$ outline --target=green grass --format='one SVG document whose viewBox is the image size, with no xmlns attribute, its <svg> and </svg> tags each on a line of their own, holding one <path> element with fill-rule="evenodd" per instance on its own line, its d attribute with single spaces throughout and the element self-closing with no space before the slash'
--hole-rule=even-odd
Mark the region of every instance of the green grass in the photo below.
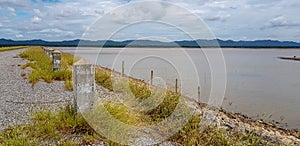
<svg viewBox="0 0 300 146">
<path fill-rule="evenodd" d="M 0 47 L 0 52 L 8 51 L 20 49 L 27 48 L 24 46 L 14 46 L 12 47 Z"/>
<path fill-rule="evenodd" d="M 232 131 L 227 131 L 223 129 L 219 129 L 216 127 L 209 127 L 203 131 L 199 131 L 199 123 L 202 119 L 198 116 L 193 116 L 185 126 L 184 128 L 183 128 L 176 134 L 171 138 L 169 139 L 179 143 L 180 143 L 184 145 L 213 145 L 232 146 L 236 145 L 238 146 L 249 145 L 253 146 L 260 145 L 272 145 L 272 144 L 262 141 L 262 137 L 251 132 L 245 133 L 240 133 L 236 131 L 230 130 Z"/>
<path fill-rule="evenodd" d="M 102 68 L 96 68 L 95 71 L 95 80 L 96 84 L 100 85 L 101 86 L 110 90 L 111 91 L 113 91 L 113 87 L 111 77 L 111 72 L 108 70 L 106 70 Z"/>
<path fill-rule="evenodd" d="M 30 61 L 21 67 L 24 69 L 28 67 L 32 68 L 33 69 L 30 74 L 28 78 L 28 81 L 34 86 L 39 80 L 43 80 L 48 83 L 50 83 L 54 81 L 55 80 L 61 81 L 65 81 L 65 85 L 66 89 L 71 90 L 74 88 L 70 86 L 70 83 L 72 83 L 72 67 L 74 60 L 74 59 L 73 55 L 65 53 L 62 53 L 61 58 L 62 56 L 62 66 L 61 71 L 55 72 L 53 70 L 53 65 L 51 60 L 43 50 L 41 47 L 30 47 L 30 48 L 21 53 L 19 56 Z"/>
<path fill-rule="evenodd" d="M 168 140 L 179 143 L 185 145 L 251 145 L 272 145 L 262 140 L 262 138 L 260 135 L 256 135 L 250 132 L 248 133 L 242 133 L 232 130 L 227 131 L 223 129 L 219 129 L 218 127 L 210 127 L 203 131 L 199 131 L 199 123 L 201 120 L 202 115 L 193 115 L 186 125 L 182 129 Z M 145 125 L 154 124 L 163 120 L 172 114 L 179 103 L 180 94 L 171 91 L 166 89 L 163 91 L 166 92 L 161 103 L 155 108 L 151 110 L 144 112 L 140 112 L 130 109 L 122 103 L 116 100 L 109 102 L 105 103 L 105 107 L 108 112 L 116 118 L 121 121 L 127 124 L 134 125 Z M 131 92 L 134 97 L 139 100 L 143 100 L 149 98 L 151 98 L 152 94 L 149 85 L 140 81 L 132 79 L 119 80 L 115 81 L 111 80 L 112 74 L 110 70 L 103 68 L 98 68 L 96 71 L 96 82 L 97 84 L 115 92 L 122 93 L 123 97 L 127 101 L 129 101 L 129 105 L 131 104 L 129 100 L 133 97 L 126 97 L 129 96 L 128 92 Z M 116 134 L 117 132 L 121 127 L 115 129 Z M 119 74 L 115 74 L 112 76 L 118 76 Z"/>
<path fill-rule="evenodd" d="M 70 106 L 66 106 L 65 108 L 61 108 L 59 112 L 55 113 L 48 111 L 41 111 L 33 115 L 32 118 L 31 123 L 26 125 L 21 125 L 9 128 L 4 131 L 0 133 L 0 145 L 45 145 L 48 143 L 58 144 L 59 140 L 62 145 L 87 144 L 88 139 L 98 139 L 102 138 L 95 134 L 95 133 L 89 126 L 81 115 L 75 114 L 75 110 Z M 76 136 L 79 134 L 85 136 L 82 140 L 77 143 L 71 141 L 72 135 Z M 65 139 L 68 135 L 70 138 Z"/>
<path fill-rule="evenodd" d="M 66 106 L 55 113 L 50 111 L 41 111 L 33 115 L 30 123 L 11 127 L 1 132 L 0 133 L 0 145 L 50 145 L 83 145 L 92 144 L 98 141 L 103 141 L 110 145 L 118 145 L 118 144 L 106 139 L 95 132 L 80 114 L 76 114 L 74 108 L 71 106 Z M 261 136 L 255 134 L 250 132 L 245 134 L 234 131 L 228 131 L 214 127 L 209 127 L 203 131 L 199 131 L 199 123 L 201 119 L 200 116 L 193 116 L 183 128 L 168 140 L 185 145 L 225 145 L 229 146 L 234 145 L 273 145 L 262 140 Z M 141 126 L 144 124 L 148 125 L 146 117 L 150 118 L 149 116 L 139 113 L 131 111 L 119 103 L 112 102 L 103 103 L 108 112 L 124 123 L 132 125 Z M 116 136 L 122 138 L 122 133 L 118 133 L 121 127 L 110 128 L 111 132 L 117 134 Z M 82 138 L 77 141 L 72 141 L 72 138 L 80 136 Z M 98 113 L 101 117 L 101 113 Z"/>
</svg>

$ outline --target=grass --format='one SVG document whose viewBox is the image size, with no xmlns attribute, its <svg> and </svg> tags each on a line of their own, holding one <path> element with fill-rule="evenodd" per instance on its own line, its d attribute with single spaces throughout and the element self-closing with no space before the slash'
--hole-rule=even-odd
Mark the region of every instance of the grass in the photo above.
<svg viewBox="0 0 300 146">
<path fill-rule="evenodd" d="M 50 111 L 41 111 L 33 115 L 30 123 L 28 124 L 20 125 L 9 128 L 0 133 L 0 145 L 84 145 L 93 144 L 98 141 L 103 141 L 110 145 L 119 145 L 97 134 L 88 124 L 81 114 L 76 114 L 74 109 L 71 105 L 61 108 L 58 112 L 54 113 Z M 185 145 L 223 145 L 227 146 L 236 145 L 272 145 L 272 144 L 262 141 L 262 137 L 251 132 L 247 133 L 241 133 L 234 131 L 228 131 L 214 127 L 210 127 L 202 131 L 197 130 L 201 119 L 200 116 L 193 116 L 183 128 L 168 140 Z M 109 112 L 111 114 L 121 121 L 127 124 L 141 126 L 141 124 L 150 119 L 143 119 L 148 116 L 128 110 L 125 106 L 111 102 L 105 103 L 105 107 Z M 116 133 L 118 137 L 122 137 L 122 133 L 117 134 L 121 127 L 115 127 L 115 129 L 110 129 L 112 133 Z M 73 141 L 74 137 L 81 137 L 77 141 Z"/>
<path fill-rule="evenodd" d="M 113 91 L 113 87 L 111 77 L 111 73 L 110 71 L 99 68 L 96 68 L 95 71 L 95 80 L 96 84 L 100 85 L 101 86 L 108 89 L 108 90 Z"/>
<path fill-rule="evenodd" d="M 242 133 L 232 130 L 227 131 L 223 129 L 219 129 L 218 127 L 210 127 L 203 131 L 199 131 L 199 123 L 201 120 L 202 115 L 193 115 L 186 125 L 182 129 L 168 140 L 179 143 L 185 145 L 250 145 L 273 145 L 261 139 L 262 137 L 251 132 L 246 133 Z M 126 106 L 119 102 L 114 100 L 109 102 L 104 105 L 109 113 L 119 120 L 127 124 L 134 125 L 145 125 L 154 124 L 163 120 L 172 114 L 174 110 L 179 103 L 180 94 L 171 91 L 166 89 L 163 101 L 155 108 L 151 110 L 144 112 L 140 112 L 130 109 Z M 121 80 L 117 81 L 112 81 L 111 76 L 119 76 L 104 68 L 98 68 L 96 71 L 96 83 L 112 91 L 120 93 L 124 96 L 128 96 L 127 92 L 131 92 L 136 99 L 143 100 L 151 97 L 153 92 L 147 84 L 134 79 L 130 79 L 125 82 Z M 120 128 L 120 127 L 115 129 L 116 134 Z M 123 97 L 125 99 L 129 99 L 131 98 Z"/>
<path fill-rule="evenodd" d="M 95 133 L 89 126 L 81 115 L 77 115 L 74 109 L 70 106 L 66 106 L 65 108 L 61 108 L 59 112 L 55 113 L 48 111 L 41 111 L 33 115 L 32 118 L 31 123 L 26 125 L 21 125 L 9 128 L 4 131 L 0 133 L 0 145 L 51 145 L 60 143 L 60 145 L 69 145 L 88 144 L 91 138 L 96 139 L 102 138 L 95 134 Z M 71 141 L 71 138 L 79 134 L 84 136 L 79 142 Z M 71 137 L 66 139 L 66 136 Z"/>
<path fill-rule="evenodd" d="M 171 138 L 169 139 L 179 143 L 180 143 L 184 145 L 220 145 L 227 146 L 240 145 L 238 146 L 247 145 L 254 145 L 252 146 L 261 145 L 272 145 L 272 144 L 265 142 L 262 141 L 262 137 L 253 133 L 250 132 L 246 133 L 240 133 L 236 131 L 227 131 L 223 129 L 219 129 L 215 127 L 209 127 L 203 131 L 199 132 L 198 127 L 199 129 L 199 122 L 201 121 L 201 117 L 193 116 L 185 126 L 184 128 L 183 128 L 176 134 Z"/>
<path fill-rule="evenodd" d="M 28 60 L 31 61 L 22 66 L 23 69 L 29 67 L 33 69 L 30 74 L 28 78 L 28 81 L 34 86 L 39 80 L 43 80 L 48 83 L 50 83 L 54 81 L 55 80 L 61 81 L 65 81 L 65 85 L 66 89 L 71 90 L 73 90 L 73 87 L 71 86 L 72 80 L 72 67 L 74 60 L 74 59 L 73 55 L 65 53 L 62 53 L 61 56 L 62 60 L 62 64 L 61 71 L 55 72 L 53 70 L 53 66 L 52 61 L 43 50 L 41 47 L 36 46 L 32 47 L 31 47 L 23 52 L 19 55 L 22 59 L 23 58 Z"/>
<path fill-rule="evenodd" d="M 9 51 L 13 50 L 22 49 L 26 47 L 24 46 L 15 46 L 11 47 L 0 47 L 0 52 Z"/>
</svg>

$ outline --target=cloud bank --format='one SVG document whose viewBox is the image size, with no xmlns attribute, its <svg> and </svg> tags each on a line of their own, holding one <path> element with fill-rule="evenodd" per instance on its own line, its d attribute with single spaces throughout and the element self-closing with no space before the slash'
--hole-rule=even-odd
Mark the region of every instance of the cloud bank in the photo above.
<svg viewBox="0 0 300 146">
<path fill-rule="evenodd" d="M 166 13 L 162 5 L 142 7 L 130 10 L 132 14 L 126 16 L 113 14 L 111 10 L 126 4 L 136 2 L 125 0 L 103 0 L 99 1 L 89 0 L 82 1 L 78 0 L 62 0 L 58 1 L 48 0 L 0 0 L 0 38 L 6 38 L 19 40 L 24 39 L 66 40 L 81 38 L 85 30 L 104 15 L 110 15 L 116 19 L 115 24 L 125 23 L 129 20 L 140 19 L 161 19 Z M 238 1 L 234 0 L 201 0 L 197 1 L 191 0 L 168 0 L 167 2 L 183 7 L 203 20 L 215 35 L 218 38 L 224 39 L 243 40 L 271 39 L 297 41 L 300 42 L 299 33 L 300 35 L 300 17 L 297 16 L 300 12 L 300 1 L 296 0 L 242 0 Z M 146 37 L 154 31 L 165 31 L 159 36 L 154 36 L 176 40 L 180 40 L 187 39 L 186 36 L 179 34 L 172 34 L 173 29 L 158 30 L 157 25 L 145 25 L 137 28 L 141 30 L 139 34 L 129 33 L 119 37 L 120 40 L 129 38 L 133 39 L 137 38 Z M 175 11 L 171 13 L 168 10 L 168 16 L 173 15 L 178 15 Z M 184 16 L 182 19 L 177 21 L 185 21 Z"/>
</svg>

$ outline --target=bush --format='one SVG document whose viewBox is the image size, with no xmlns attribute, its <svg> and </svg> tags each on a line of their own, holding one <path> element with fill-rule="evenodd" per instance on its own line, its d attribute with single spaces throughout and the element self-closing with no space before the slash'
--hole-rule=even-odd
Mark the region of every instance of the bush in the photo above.
<svg viewBox="0 0 300 146">
<path fill-rule="evenodd" d="M 96 68 L 95 76 L 96 84 L 100 85 L 101 86 L 110 90 L 111 91 L 113 91 L 112 81 L 111 77 L 111 73 L 108 71 L 102 70 L 98 68 Z"/>
<path fill-rule="evenodd" d="M 29 62 L 22 66 L 22 69 L 29 67 L 33 69 L 28 78 L 28 81 L 34 86 L 39 80 L 43 80 L 48 83 L 50 83 L 54 81 L 55 80 L 62 81 L 66 81 L 65 85 L 68 90 L 73 90 L 73 87 L 70 86 L 70 83 L 72 83 L 72 67 L 69 65 L 73 65 L 74 60 L 77 60 L 77 58 L 74 59 L 73 55 L 65 53 L 62 53 L 62 66 L 61 71 L 55 72 L 53 70 L 53 65 L 51 60 L 43 50 L 41 47 L 30 47 L 30 48 L 19 54 L 19 56 L 32 62 Z"/>
</svg>

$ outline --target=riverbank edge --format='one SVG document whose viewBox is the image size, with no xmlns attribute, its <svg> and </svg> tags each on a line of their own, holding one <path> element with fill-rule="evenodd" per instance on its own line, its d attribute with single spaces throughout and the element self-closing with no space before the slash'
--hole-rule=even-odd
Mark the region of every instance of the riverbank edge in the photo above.
<svg viewBox="0 0 300 146">
<path fill-rule="evenodd" d="M 287 60 L 300 61 L 300 58 L 296 58 L 296 56 L 292 57 L 278 57 L 278 58 L 283 60 Z"/>
<path fill-rule="evenodd" d="M 232 129 L 237 131 L 246 133 L 247 132 L 253 132 L 257 134 L 257 135 L 261 135 L 266 139 L 271 141 L 275 143 L 278 142 L 287 145 L 300 145 L 300 132 L 294 129 L 287 129 L 281 128 L 276 125 L 272 123 L 268 123 L 261 120 L 255 120 L 247 116 L 240 113 L 234 113 L 217 108 L 213 107 L 211 107 L 207 104 L 198 102 L 190 98 L 185 96 L 180 96 L 183 97 L 187 102 L 188 100 L 188 104 L 195 108 L 199 111 L 199 110 L 203 112 L 209 112 L 211 111 L 216 113 L 216 118 L 212 124 L 221 128 L 226 129 Z M 143 81 L 143 80 L 132 77 L 131 76 L 123 75 L 124 78 L 128 78 L 130 80 L 151 86 L 150 84 Z M 119 72 L 109 69 L 109 68 L 96 65 L 96 67 L 107 71 L 112 73 L 112 74 L 121 76 L 122 74 Z"/>
</svg>

